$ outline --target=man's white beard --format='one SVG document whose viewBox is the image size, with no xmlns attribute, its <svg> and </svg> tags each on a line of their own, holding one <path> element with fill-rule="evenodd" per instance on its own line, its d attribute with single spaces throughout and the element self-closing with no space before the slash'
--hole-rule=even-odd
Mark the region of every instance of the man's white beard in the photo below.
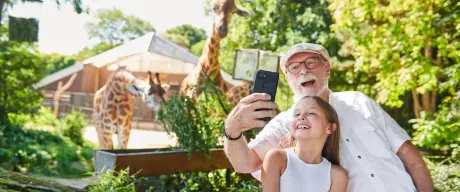
<svg viewBox="0 0 460 192">
<path fill-rule="evenodd" d="M 312 74 L 308 73 L 310 74 L 307 74 L 299 76 L 295 82 L 292 82 L 288 80 L 288 83 L 291 89 L 294 93 L 294 97 L 293 98 L 295 103 L 303 97 L 308 95 L 310 96 L 314 95 L 319 96 L 324 92 L 329 90 L 327 83 L 319 90 L 316 90 L 319 92 L 311 93 L 313 92 L 306 93 L 302 93 L 301 87 L 299 90 L 299 84 L 300 84 L 307 79 L 312 78 L 316 80 L 317 82 L 315 83 L 319 83 L 320 79 L 316 76 Z"/>
</svg>

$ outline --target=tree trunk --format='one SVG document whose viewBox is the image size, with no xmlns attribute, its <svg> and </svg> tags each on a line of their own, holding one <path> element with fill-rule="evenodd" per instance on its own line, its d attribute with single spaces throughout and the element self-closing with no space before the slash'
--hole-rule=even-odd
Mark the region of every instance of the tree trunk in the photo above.
<svg viewBox="0 0 460 192">
<path fill-rule="evenodd" d="M 419 101 L 418 96 L 415 89 L 412 89 L 413 104 L 414 110 L 414 115 L 416 118 L 420 118 L 421 107 Z"/>
<path fill-rule="evenodd" d="M 3 10 L 4 6 L 6 2 L 6 0 L 0 0 L 0 30 L 2 25 Z"/>
<path fill-rule="evenodd" d="M 9 105 L 8 104 L 8 90 L 7 86 L 5 86 L 3 96 L 3 102 L 2 109 L 3 111 L 4 112 L 0 113 L 0 120 L 4 122 L 7 122 L 8 120 Z M 5 82 L 6 84 L 6 79 Z"/>
<path fill-rule="evenodd" d="M 436 107 L 437 92 L 437 88 L 434 88 L 432 91 L 432 95 L 430 107 L 431 111 L 434 112 L 437 110 Z M 442 68 L 442 59 L 439 53 L 438 51 L 437 56 L 435 63 L 438 67 Z M 443 34 L 444 32 L 444 28 L 445 30 L 444 26 L 441 31 L 442 31 Z"/>
<path fill-rule="evenodd" d="M 414 87 L 414 89 L 412 89 L 412 93 L 414 104 L 414 114 L 416 118 L 420 118 L 420 112 L 423 111 L 429 112 L 430 117 L 433 117 L 432 116 L 436 110 L 436 98 L 437 94 L 436 92 L 436 88 L 432 88 L 434 89 L 430 91 L 426 91 L 423 95 L 422 93 L 421 102 L 420 104 L 418 96 L 417 94 Z M 433 60 L 433 48 L 431 47 L 431 43 L 432 39 L 428 37 L 427 42 L 427 43 L 424 49 L 424 55 L 427 59 L 432 60 Z M 441 61 L 440 58 L 436 58 L 435 65 L 436 63 L 439 67 Z"/>
<path fill-rule="evenodd" d="M 7 109 L 6 111 L 7 106 L 7 102 L 6 97 L 5 97 L 7 93 L 6 86 L 6 81 L 4 77 L 3 78 L 2 73 L 0 73 L 0 85 L 2 88 L 0 91 L 0 122 L 3 122 L 7 120 Z"/>
<path fill-rule="evenodd" d="M 67 83 L 63 86 L 62 85 L 62 81 L 59 81 L 57 89 L 55 94 L 54 101 L 54 115 L 59 118 L 59 109 L 60 97 L 62 93 L 63 92 L 70 88 L 77 75 L 77 73 L 74 73 L 70 78 Z"/>
<path fill-rule="evenodd" d="M 431 96 L 430 111 L 434 112 L 432 113 L 436 112 L 436 105 L 437 93 L 437 89 L 434 88 L 432 91 Z"/>
<path fill-rule="evenodd" d="M 430 111 L 430 103 L 431 99 L 430 96 L 430 92 L 426 91 L 428 92 L 425 92 L 422 96 L 422 107 L 423 111 Z"/>
<path fill-rule="evenodd" d="M 58 84 L 53 100 L 54 100 L 54 115 L 59 118 L 59 107 L 61 92 L 60 90 L 62 89 L 62 81 L 59 81 Z"/>
</svg>

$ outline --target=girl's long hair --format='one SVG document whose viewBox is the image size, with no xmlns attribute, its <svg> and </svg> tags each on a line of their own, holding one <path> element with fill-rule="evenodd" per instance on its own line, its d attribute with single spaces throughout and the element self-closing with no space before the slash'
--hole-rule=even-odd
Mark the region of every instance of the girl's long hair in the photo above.
<svg viewBox="0 0 460 192">
<path fill-rule="evenodd" d="M 327 159 L 333 164 L 340 166 L 339 151 L 340 135 L 340 125 L 339 121 L 338 116 L 335 110 L 329 103 L 318 96 L 305 96 L 299 100 L 299 101 L 305 98 L 311 98 L 315 100 L 318 105 L 322 108 L 325 113 L 326 119 L 329 123 L 336 123 L 336 130 L 331 133 L 327 138 L 322 151 L 322 156 Z M 288 146 L 284 145 L 283 147 L 293 147 L 297 144 L 294 137 L 290 132 L 284 142 Z"/>
</svg>

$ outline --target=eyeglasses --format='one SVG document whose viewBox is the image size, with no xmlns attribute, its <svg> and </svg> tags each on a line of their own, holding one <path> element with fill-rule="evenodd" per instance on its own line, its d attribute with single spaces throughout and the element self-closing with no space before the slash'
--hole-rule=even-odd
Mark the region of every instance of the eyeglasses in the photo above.
<svg viewBox="0 0 460 192">
<path fill-rule="evenodd" d="M 310 69 L 314 69 L 315 68 L 319 65 L 321 59 L 326 61 L 324 58 L 320 57 L 309 57 L 304 60 L 306 61 L 300 62 L 295 62 L 289 63 L 286 67 L 289 73 L 296 74 L 297 74 L 301 71 L 302 65 L 300 64 L 304 64 L 306 68 Z"/>
</svg>

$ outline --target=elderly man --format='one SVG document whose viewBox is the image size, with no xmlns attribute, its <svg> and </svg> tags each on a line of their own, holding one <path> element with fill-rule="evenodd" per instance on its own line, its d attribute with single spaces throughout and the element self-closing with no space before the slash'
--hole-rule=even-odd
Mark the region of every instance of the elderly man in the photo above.
<svg viewBox="0 0 460 192">
<path fill-rule="evenodd" d="M 348 172 L 349 176 L 348 191 L 360 191 L 364 192 L 377 191 L 389 191 L 393 192 L 408 191 L 433 191 L 433 186 L 429 171 L 418 150 L 410 141 L 410 137 L 374 100 L 359 92 L 354 91 L 344 92 L 332 92 L 328 87 L 328 80 L 331 66 L 328 53 L 321 45 L 306 43 L 301 43 L 292 47 L 283 57 L 280 65 L 291 88 L 295 92 L 294 101 L 306 95 L 317 95 L 330 102 L 338 113 L 341 129 L 340 156 L 341 164 Z M 281 148 L 280 140 L 288 134 L 292 115 L 291 109 L 276 115 L 274 111 L 256 111 L 256 109 L 263 108 L 274 109 L 278 106 L 274 103 L 269 101 L 270 96 L 266 94 L 254 93 L 242 99 L 229 115 L 225 123 L 225 134 L 227 138 L 225 142 L 225 151 L 230 161 L 237 172 L 246 173 L 251 173 L 259 179 L 261 165 L 265 155 L 270 149 Z M 256 127 L 265 127 L 249 144 L 245 138 L 241 136 L 243 132 Z M 269 123 L 256 119 L 263 117 L 273 117 Z"/>
</svg>

